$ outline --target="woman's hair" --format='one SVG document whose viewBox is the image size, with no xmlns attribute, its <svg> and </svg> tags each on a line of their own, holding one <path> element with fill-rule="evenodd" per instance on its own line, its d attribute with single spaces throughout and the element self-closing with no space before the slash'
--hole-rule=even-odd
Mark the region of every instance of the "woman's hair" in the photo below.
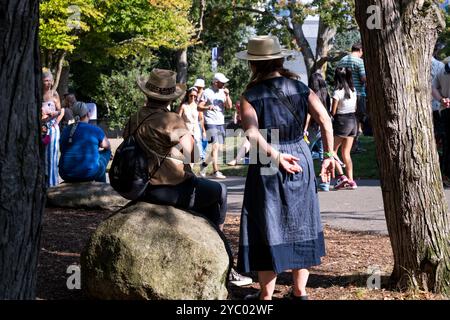
<svg viewBox="0 0 450 320">
<path fill-rule="evenodd" d="M 340 90 L 344 89 L 345 93 L 345 98 L 349 99 L 351 96 L 350 91 L 355 91 L 355 89 L 353 83 L 352 72 L 350 68 L 338 67 L 335 71 L 335 88 L 336 90 Z"/>
<path fill-rule="evenodd" d="M 318 96 L 322 103 L 327 109 L 328 110 L 330 102 L 329 99 L 329 93 L 327 87 L 326 81 L 323 78 L 321 73 L 317 72 L 314 72 L 310 77 L 308 83 L 309 88 Z"/>
<path fill-rule="evenodd" d="M 189 101 L 189 97 L 190 95 L 193 91 L 197 93 L 198 96 L 198 89 L 195 87 L 190 87 L 186 92 L 186 93 L 182 102 L 182 104 L 187 103 Z"/>
<path fill-rule="evenodd" d="M 247 90 L 253 87 L 263 80 L 266 76 L 273 72 L 279 72 L 282 76 L 293 79 L 299 79 L 298 75 L 284 68 L 283 63 L 284 65 L 284 58 L 277 59 L 266 60 L 256 61 L 249 61 L 249 64 L 254 67 L 254 71 L 250 80 L 250 82 L 245 89 Z"/>
<path fill-rule="evenodd" d="M 42 78 L 43 80 L 46 79 L 51 79 L 53 81 L 54 79 L 52 73 L 48 70 L 44 70 L 42 74 Z"/>
</svg>

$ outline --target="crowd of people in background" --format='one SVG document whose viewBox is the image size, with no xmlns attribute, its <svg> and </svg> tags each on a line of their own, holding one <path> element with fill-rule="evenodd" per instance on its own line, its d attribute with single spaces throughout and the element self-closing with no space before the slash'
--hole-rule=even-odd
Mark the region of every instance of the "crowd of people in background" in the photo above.
<svg viewBox="0 0 450 320">
<path fill-rule="evenodd" d="M 219 153 L 223 150 L 226 137 L 226 114 L 234 111 L 233 128 L 244 130 L 243 142 L 237 147 L 237 156 L 226 164 L 230 166 L 240 165 L 253 148 L 261 149 L 249 166 L 243 198 L 237 270 L 241 272 L 257 271 L 260 290 L 246 299 L 272 299 L 278 272 L 292 270 L 293 282 L 290 299 L 307 299 L 306 287 L 309 267 L 320 264 L 320 258 L 325 255 L 324 237 L 320 218 L 313 158 L 322 162 L 318 190 L 327 191 L 337 169 L 334 190 L 353 190 L 357 188 L 354 176 L 352 153 L 366 152 L 359 143 L 361 135 L 371 135 L 372 130 L 366 107 L 366 77 L 361 43 L 353 45 L 351 53 L 340 60 L 334 71 L 334 84 L 330 88 L 320 72 L 311 74 L 307 86 L 299 80 L 299 76 L 284 68 L 284 59 L 288 55 L 274 36 L 258 36 L 249 40 L 248 49 L 237 54 L 238 58 L 248 61 L 252 76 L 239 101 L 234 106 L 226 84 L 230 81 L 223 73 L 215 73 L 208 89 L 205 79 L 197 78 L 191 87 L 176 83 L 176 72 L 154 68 L 148 77 L 139 77 L 137 84 L 146 98 L 146 104 L 130 117 L 123 131 L 124 139 L 132 133 L 148 159 L 149 183 L 139 200 L 157 204 L 168 205 L 200 213 L 212 222 L 222 236 L 233 266 L 233 256 L 226 238 L 222 233 L 227 211 L 227 187 L 222 183 L 206 179 L 208 165 L 212 164 L 212 178 L 227 179 L 220 170 Z M 46 149 L 46 170 L 48 187 L 58 185 L 60 176 L 65 182 L 106 181 L 106 169 L 112 156 L 110 143 L 103 130 L 90 123 L 90 111 L 86 104 L 77 100 L 73 93 L 65 94 L 62 105 L 58 94 L 53 88 L 53 75 L 46 70 L 43 74 L 42 139 Z M 441 63 L 437 58 L 438 44 L 432 63 L 432 109 L 436 144 L 442 149 L 441 164 L 444 185 L 450 187 L 450 91 L 450 58 Z M 230 268 L 229 281 L 237 285 L 249 285 L 253 280 Z M 271 164 L 262 163 L 262 153 L 270 158 Z M 176 111 L 170 107 L 181 100 Z M 267 174 L 273 163 L 277 170 Z M 193 170 L 196 163 L 200 166 L 198 173 Z M 268 130 L 268 136 L 261 135 L 261 130 Z M 278 130 L 276 140 L 274 130 Z"/>
<path fill-rule="evenodd" d="M 327 111 L 334 119 L 336 157 L 340 148 L 344 166 L 337 166 L 339 175 L 333 189 L 355 189 L 357 185 L 353 178 L 351 153 L 364 152 L 361 147 L 356 147 L 358 138 L 362 133 L 371 131 L 366 110 L 365 74 L 361 44 L 354 44 L 351 53 L 339 62 L 335 77 L 335 90 L 330 91 L 325 80 L 320 72 L 313 73 L 308 82 L 311 89 L 319 98 Z M 206 79 L 199 78 L 180 96 L 181 102 L 177 108 L 171 107 L 185 122 L 195 142 L 194 152 L 199 160 L 198 174 L 202 177 L 207 177 L 209 164 L 212 165 L 211 177 L 219 179 L 227 178 L 220 170 L 220 155 L 225 150 L 226 128 L 242 129 L 240 101 L 233 104 L 229 90 L 226 86 L 229 80 L 223 73 L 218 72 L 214 74 L 210 87 L 206 87 Z M 59 180 L 58 173 L 62 170 L 67 179 L 67 167 L 60 169 L 59 162 L 60 147 L 63 143 L 59 134 L 66 128 L 83 128 L 83 125 L 79 126 L 72 111 L 78 102 L 73 92 L 64 94 L 62 104 L 56 91 L 52 88 L 53 78 L 50 72 L 44 72 L 44 100 L 42 108 L 42 136 L 46 149 L 46 161 L 48 186 L 56 186 Z M 323 161 L 323 145 L 320 129 L 315 121 L 308 115 L 305 128 L 305 134 L 309 140 L 309 146 L 314 158 Z M 225 159 L 228 166 L 235 166 L 239 164 L 249 164 L 252 159 L 249 159 L 251 146 L 248 139 L 241 135 L 241 142 L 233 159 Z M 320 181 L 319 190 L 330 191 L 330 184 Z M 227 114 L 234 113 L 233 126 L 226 122 Z M 99 141 L 100 151 L 106 145 Z M 66 159 L 68 154 L 64 153 L 62 159 Z M 194 162 L 190 165 L 194 169 Z"/>
</svg>

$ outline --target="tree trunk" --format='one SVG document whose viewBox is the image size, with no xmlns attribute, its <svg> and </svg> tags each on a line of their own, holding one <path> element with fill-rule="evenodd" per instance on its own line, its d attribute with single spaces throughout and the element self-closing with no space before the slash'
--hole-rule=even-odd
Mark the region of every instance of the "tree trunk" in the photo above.
<svg viewBox="0 0 450 320">
<path fill-rule="evenodd" d="M 57 61 L 55 67 L 55 80 L 53 86 L 53 88 L 58 88 L 61 77 L 61 75 L 64 65 L 65 60 L 66 52 L 61 52 L 58 56 Z"/>
<path fill-rule="evenodd" d="M 68 93 L 69 85 L 70 69 L 70 65 L 66 65 L 68 66 L 63 66 L 59 82 L 57 89 L 57 91 L 62 99 L 64 94 L 67 93 Z"/>
<path fill-rule="evenodd" d="M 293 23 L 293 30 L 296 42 L 301 49 L 304 59 L 305 64 L 306 66 L 308 79 L 310 77 L 316 61 L 312 50 L 305 36 L 302 28 L 302 24 L 297 23 Z"/>
<path fill-rule="evenodd" d="M 188 66 L 187 55 L 187 48 L 177 50 L 176 55 L 177 75 L 177 82 L 180 83 L 186 83 L 187 81 L 187 70 Z"/>
<path fill-rule="evenodd" d="M 35 299 L 37 261 L 39 251 L 42 213 L 45 203 L 45 188 L 43 146 L 40 139 L 41 73 L 38 40 L 38 16 L 39 0 L 0 1 L 0 62 L 0 134 L 0 299 Z"/>
<path fill-rule="evenodd" d="M 325 79 L 327 64 L 329 60 L 329 55 L 330 51 L 333 47 L 333 40 L 337 32 L 336 28 L 326 25 L 323 21 L 323 19 L 320 19 L 319 24 L 318 36 L 317 41 L 315 64 L 313 68 L 312 73 L 320 71 Z"/>
<path fill-rule="evenodd" d="M 394 256 L 394 266 L 392 278 L 401 288 L 419 288 L 448 294 L 450 286 L 449 214 L 443 188 L 436 147 L 434 141 L 431 113 L 430 72 L 431 56 L 437 35 L 439 16 L 433 1 L 429 0 L 414 1 L 410 0 L 357 0 L 356 5 L 356 13 L 364 47 L 370 115 L 374 131 L 381 181 L 386 219 Z M 377 5 L 381 10 L 381 15 L 375 19 L 381 19 L 381 29 L 368 29 L 368 19 L 372 17 L 366 13 L 370 5 Z"/>
</svg>

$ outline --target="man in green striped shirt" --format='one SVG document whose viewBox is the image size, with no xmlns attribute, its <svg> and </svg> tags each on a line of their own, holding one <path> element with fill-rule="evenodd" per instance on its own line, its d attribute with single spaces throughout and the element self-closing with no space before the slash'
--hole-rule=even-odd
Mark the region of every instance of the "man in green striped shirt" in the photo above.
<svg viewBox="0 0 450 320">
<path fill-rule="evenodd" d="M 364 62 L 362 58 L 363 54 L 363 51 L 361 43 L 357 43 L 352 46 L 352 52 L 340 60 L 337 66 L 339 67 L 350 68 L 352 72 L 353 83 L 357 93 L 357 107 L 356 116 L 359 122 L 359 134 L 361 131 L 361 124 L 368 126 L 366 107 L 366 93 L 365 89 L 366 77 Z M 353 151 L 356 151 L 358 148 L 358 140 L 354 145 Z"/>
</svg>

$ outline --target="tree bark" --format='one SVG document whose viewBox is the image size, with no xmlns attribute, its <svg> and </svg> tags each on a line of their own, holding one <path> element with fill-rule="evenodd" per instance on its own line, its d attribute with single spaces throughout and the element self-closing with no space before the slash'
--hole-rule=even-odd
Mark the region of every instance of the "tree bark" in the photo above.
<svg viewBox="0 0 450 320">
<path fill-rule="evenodd" d="M 0 3 L 0 80 L 0 246 L 0 299 L 35 299 L 37 261 L 39 251 L 42 213 L 45 203 L 45 188 L 43 146 L 40 140 L 41 73 L 38 40 L 38 16 L 39 0 L 5 0 Z"/>
<path fill-rule="evenodd" d="M 188 67 L 187 54 L 187 48 L 177 50 L 176 55 L 177 75 L 177 82 L 180 83 L 186 83 L 187 81 L 187 71 Z"/>
<path fill-rule="evenodd" d="M 70 69 L 70 65 L 65 65 L 67 66 L 63 66 L 59 82 L 57 89 L 57 91 L 62 99 L 64 94 L 67 93 L 68 93 L 69 85 Z"/>
<path fill-rule="evenodd" d="M 55 66 L 54 71 L 55 69 L 55 80 L 53 86 L 54 88 L 58 88 L 61 77 L 61 75 L 64 65 L 66 54 L 65 50 L 58 55 L 58 57 Z"/>
<path fill-rule="evenodd" d="M 373 127 L 379 166 L 386 220 L 394 256 L 394 267 L 391 279 L 402 288 L 418 288 L 448 294 L 450 286 L 449 214 L 443 188 L 436 147 L 434 141 L 431 113 L 430 73 L 431 57 L 436 38 L 440 17 L 433 1 L 429 0 L 414 1 L 410 0 L 357 0 L 356 5 L 356 14 L 361 33 L 364 49 L 367 78 L 368 106 Z M 369 29 L 367 25 L 368 17 L 367 10 L 372 4 L 381 8 L 381 29 Z"/>
<path fill-rule="evenodd" d="M 327 65 L 328 60 L 329 62 L 329 56 L 330 52 L 333 47 L 333 40 L 336 34 L 337 30 L 335 27 L 331 27 L 324 23 L 322 18 L 319 21 L 319 26 L 317 42 L 315 62 L 312 73 L 316 72 L 320 70 L 325 79 Z"/>
<path fill-rule="evenodd" d="M 314 67 L 316 61 L 312 50 L 311 47 L 306 38 L 302 28 L 303 23 L 301 24 L 297 23 L 293 23 L 293 30 L 297 44 L 301 49 L 303 55 L 308 77 L 309 78 L 311 74 Z"/>
</svg>

